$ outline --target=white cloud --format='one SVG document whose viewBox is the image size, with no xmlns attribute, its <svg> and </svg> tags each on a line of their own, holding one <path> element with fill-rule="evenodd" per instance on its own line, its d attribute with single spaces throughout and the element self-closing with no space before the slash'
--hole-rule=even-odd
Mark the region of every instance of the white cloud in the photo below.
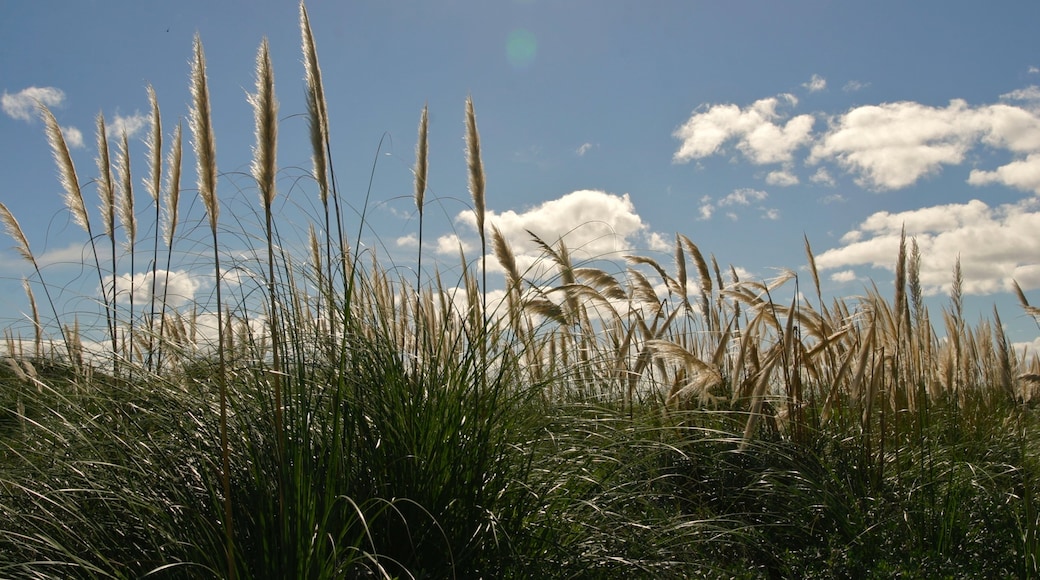
<svg viewBox="0 0 1040 580">
<path fill-rule="evenodd" d="M 922 178 L 939 172 L 943 165 L 957 165 L 963 163 L 967 152 L 978 143 L 1022 154 L 1040 151 L 1040 115 L 1005 103 L 972 108 L 964 100 L 954 99 L 945 108 L 933 107 L 914 102 L 901 102 L 857 107 L 831 121 L 830 131 L 813 147 L 809 163 L 832 159 L 849 171 L 858 175 L 857 182 L 865 186 L 880 190 L 906 188 Z M 1029 184 L 1020 176 L 1023 169 L 1016 161 L 1005 171 L 1015 175 L 999 178 L 984 171 L 975 179 L 979 183 L 995 181 Z"/>
<path fill-rule="evenodd" d="M 764 191 L 747 188 L 743 188 L 735 190 L 720 200 L 717 205 L 722 206 L 738 205 L 747 206 L 754 202 L 762 201 L 768 198 L 768 193 Z"/>
<path fill-rule="evenodd" d="M 799 179 L 792 173 L 786 170 L 777 170 L 769 173 L 766 177 L 766 183 L 782 187 L 795 185 L 799 183 Z"/>
<path fill-rule="evenodd" d="M 37 101 L 51 108 L 62 104 L 65 98 L 63 91 L 54 87 L 37 87 L 33 86 L 11 95 L 5 91 L 0 98 L 0 105 L 5 114 L 15 119 L 26 121 L 32 121 L 36 112 Z"/>
<path fill-rule="evenodd" d="M 1012 152 L 1012 159 L 999 167 L 974 167 L 967 182 L 976 185 L 999 184 L 1040 194 L 1040 86 L 1035 85 L 1001 95 L 1002 102 L 974 107 L 959 98 L 942 107 L 907 101 L 858 106 L 830 118 L 825 133 L 813 134 L 814 115 L 805 114 L 788 119 L 778 111 L 781 105 L 796 106 L 797 98 L 788 94 L 762 99 L 745 108 L 730 103 L 699 107 L 672 135 L 683 142 L 673 156 L 673 162 L 680 163 L 726 153 L 725 146 L 730 142 L 752 164 L 782 164 L 781 168 L 764 174 L 767 184 L 785 186 L 800 182 L 792 170 L 795 153 L 804 146 L 810 147 L 805 163 L 819 166 L 811 181 L 833 186 L 832 163 L 851 174 L 859 185 L 876 190 L 891 190 L 909 187 L 919 180 L 939 173 L 944 167 L 964 164 L 970 151 L 979 147 Z"/>
<path fill-rule="evenodd" d="M 835 185 L 835 181 L 826 168 L 820 167 L 810 178 L 810 182 L 831 186 Z"/>
<path fill-rule="evenodd" d="M 1034 101 L 1040 100 L 1040 86 L 1032 85 L 1031 86 L 1016 90 L 1000 95 L 1000 98 L 1005 100 Z"/>
<path fill-rule="evenodd" d="M 397 247 L 412 248 L 417 248 L 419 244 L 418 238 L 416 234 L 408 234 L 408 235 L 400 237 L 396 239 L 395 243 Z"/>
<path fill-rule="evenodd" d="M 673 132 L 673 136 L 683 142 L 673 156 L 673 163 L 684 163 L 718 153 L 726 142 L 735 139 L 737 148 L 754 164 L 764 164 L 790 162 L 794 151 L 809 141 L 814 119 L 811 115 L 800 115 L 790 119 L 782 126 L 775 122 L 783 119 L 776 109 L 782 101 L 791 106 L 797 105 L 797 100 L 793 95 L 785 94 L 776 97 L 762 99 L 743 109 L 734 104 L 714 105 L 701 112 L 695 111 L 684 124 Z"/>
<path fill-rule="evenodd" d="M 710 196 L 701 197 L 699 209 L 700 220 L 707 220 L 711 218 L 715 209 L 714 205 Z"/>
<path fill-rule="evenodd" d="M 780 219 L 780 213 L 778 209 L 774 208 L 762 208 L 763 213 L 761 218 L 765 219 L 775 221 Z"/>
<path fill-rule="evenodd" d="M 905 225 L 907 237 L 916 239 L 921 253 L 920 280 L 927 293 L 945 292 L 949 289 L 954 264 L 959 256 L 964 281 L 962 290 L 967 294 L 986 294 L 1009 290 L 1012 279 L 1022 278 L 1026 284 L 1040 283 L 1040 274 L 1035 270 L 1036 257 L 1040 252 L 1040 239 L 1035 235 L 1040 228 L 1040 204 L 1035 198 L 1015 204 L 1006 204 L 993 208 L 981 201 L 974 200 L 964 204 L 949 204 L 896 213 L 880 212 L 871 215 L 859 227 L 843 237 L 841 246 L 822 253 L 816 259 L 817 267 L 823 270 L 865 265 L 893 270 L 897 254 L 901 228 Z"/>
<path fill-rule="evenodd" d="M 822 197 L 819 201 L 825 205 L 833 203 L 838 203 L 846 201 L 846 199 L 843 195 L 839 194 L 833 194 Z"/>
<path fill-rule="evenodd" d="M 845 92 L 855 92 L 863 89 L 868 87 L 871 83 L 854 80 L 850 80 L 843 85 L 842 90 Z"/>
<path fill-rule="evenodd" d="M 1030 66 L 1027 71 L 1030 74 L 1040 74 L 1040 67 L 1034 66 Z"/>
<path fill-rule="evenodd" d="M 824 90 L 827 85 L 827 81 L 821 76 L 817 74 L 813 74 L 810 81 L 802 84 L 803 87 L 807 89 L 810 93 Z"/>
<path fill-rule="evenodd" d="M 461 247 L 462 251 L 468 255 L 474 250 L 475 245 L 462 240 L 457 234 L 447 234 L 439 237 L 436 242 L 436 253 L 441 255 L 458 256 Z"/>
<path fill-rule="evenodd" d="M 193 302 L 196 293 L 203 285 L 199 276 L 185 271 L 177 270 L 172 271 L 156 270 L 154 294 L 152 284 L 152 271 L 136 273 L 132 278 L 129 274 L 120 274 L 116 280 L 118 301 L 122 303 L 129 303 L 132 288 L 135 305 L 149 305 L 153 295 L 156 305 L 161 304 L 165 292 L 166 302 L 168 306 L 175 308 Z M 109 275 L 105 280 L 105 284 L 110 292 L 113 278 Z"/>
<path fill-rule="evenodd" d="M 830 279 L 835 282 L 844 283 L 851 282 L 857 279 L 854 270 L 844 270 L 842 271 L 836 272 L 830 275 Z"/>
<path fill-rule="evenodd" d="M 809 162 L 816 162 L 822 159 L 833 159 L 850 171 L 860 174 L 858 183 L 878 189 L 896 189 L 908 186 L 924 176 L 938 171 L 942 164 L 960 164 L 971 145 L 972 128 L 964 127 L 958 120 L 971 112 L 963 100 L 955 100 L 946 108 L 936 108 L 912 102 L 902 102 L 858 107 L 832 121 L 830 130 L 823 139 L 813 147 Z"/>
<path fill-rule="evenodd" d="M 510 244 L 519 268 L 523 271 L 535 265 L 541 256 L 541 249 L 531 238 L 529 231 L 554 248 L 561 238 L 575 261 L 595 259 L 614 259 L 638 246 L 653 246 L 660 242 L 660 236 L 656 239 L 636 211 L 629 194 L 618 195 L 596 190 L 578 190 L 523 211 L 508 210 L 503 212 L 488 211 L 485 218 L 489 228 L 492 224 L 498 227 Z M 455 220 L 476 231 L 475 217 L 471 209 L 458 214 Z M 489 268 L 499 269 L 497 261 L 489 260 Z"/>
<path fill-rule="evenodd" d="M 1013 161 L 992 171 L 988 171 L 975 169 L 970 172 L 968 183 L 974 185 L 984 185 L 997 183 L 1022 190 L 1032 191 L 1040 196 L 1040 153 L 1029 154 L 1025 159 Z"/>
<path fill-rule="evenodd" d="M 150 121 L 148 116 L 139 112 L 133 114 L 128 116 L 124 116 L 117 114 L 106 124 L 106 133 L 109 138 L 121 138 L 123 132 L 125 131 L 128 137 L 132 137 L 144 128 Z"/>
<path fill-rule="evenodd" d="M 577 148 L 575 152 L 578 156 L 584 156 L 589 150 L 593 149 L 597 145 L 587 142 Z"/>
<path fill-rule="evenodd" d="M 61 127 L 62 133 L 68 146 L 72 148 L 82 148 L 84 144 L 82 132 L 75 127 L 69 126 Z"/>
</svg>

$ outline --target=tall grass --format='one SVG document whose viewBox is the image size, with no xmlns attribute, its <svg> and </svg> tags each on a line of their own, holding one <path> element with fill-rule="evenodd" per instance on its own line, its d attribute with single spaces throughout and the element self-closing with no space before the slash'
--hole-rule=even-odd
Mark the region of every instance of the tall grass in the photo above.
<svg viewBox="0 0 1040 580">
<path fill-rule="evenodd" d="M 255 60 L 256 92 L 248 96 L 257 127 L 251 175 L 259 200 L 255 239 L 221 222 L 218 168 L 204 52 L 199 37 L 193 45 L 190 122 L 199 193 L 206 215 L 204 242 L 215 285 L 213 300 L 177 306 L 158 292 L 158 275 L 201 259 L 177 249 L 203 243 L 179 229 L 181 126 L 169 142 L 163 192 L 163 136 L 158 97 L 149 89 L 152 117 L 145 185 L 156 213 L 151 249 L 138 243 L 128 141 L 124 134 L 113 166 L 103 117 L 98 116 L 97 159 L 101 218 L 112 256 L 98 249 L 76 170 L 52 115 L 42 108 L 67 207 L 88 235 L 97 272 L 102 340 L 83 341 L 78 319 L 63 319 L 17 219 L 0 203 L 0 219 L 31 267 L 32 349 L 10 330 L 0 373 L 0 577 L 291 577 L 514 578 L 635 577 L 1034 576 L 1039 572 L 1035 384 L 1040 383 L 1040 362 L 1021 360 L 1007 342 L 998 313 L 973 325 L 965 320 L 959 266 L 938 332 L 921 297 L 919 250 L 914 239 L 901 238 L 891 294 L 869 285 L 862 296 L 825 300 L 808 237 L 804 242 L 813 293 L 791 269 L 770 280 L 741 279 L 680 233 L 668 266 L 652 256 L 626 255 L 624 264 L 576 263 L 566 242 L 532 239 L 543 251 L 544 276 L 521 270 L 508 240 L 494 223 L 485 223 L 488 198 L 473 101 L 465 98 L 465 159 L 481 254 L 461 257 L 462 272 L 452 281 L 436 267 L 424 275 L 421 249 L 428 189 L 428 111 L 421 109 L 414 172 L 420 246 L 414 279 L 359 252 L 366 200 L 353 250 L 332 165 L 329 117 L 308 12 L 299 5 L 312 165 L 306 179 L 321 202 L 301 257 L 278 234 L 278 104 L 268 43 L 262 40 Z M 120 306 L 116 283 L 149 262 L 152 304 Z M 492 254 L 506 273 L 502 304 L 488 303 L 488 232 Z M 42 288 L 54 320 L 41 320 L 32 287 Z M 220 243 L 231 236 L 257 245 L 234 255 Z M 127 238 L 121 253 L 115 242 L 116 214 Z M 230 270 L 255 285 L 226 284 Z M 1015 286 L 1027 314 L 1038 315 Z"/>
</svg>

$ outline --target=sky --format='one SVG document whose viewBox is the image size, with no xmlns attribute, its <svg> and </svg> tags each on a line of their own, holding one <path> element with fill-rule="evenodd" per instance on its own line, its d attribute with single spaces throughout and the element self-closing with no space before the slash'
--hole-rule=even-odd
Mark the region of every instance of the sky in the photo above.
<svg viewBox="0 0 1040 580">
<path fill-rule="evenodd" d="M 411 185 L 417 124 L 424 104 L 430 107 L 430 163 L 422 253 L 456 264 L 460 243 L 470 257 L 479 252 L 464 158 L 464 102 L 473 97 L 487 182 L 487 216 L 511 241 L 521 266 L 534 264 L 537 253 L 527 229 L 552 242 L 562 235 L 579 260 L 642 254 L 670 267 L 677 232 L 746 278 L 769 279 L 788 267 L 810 288 L 803 239 L 812 246 L 826 296 L 862 296 L 873 282 L 889 296 L 901 228 L 921 248 L 921 281 L 937 320 L 959 257 L 969 323 L 998 310 L 1013 343 L 1040 347 L 1038 325 L 1021 311 L 1011 285 L 1016 280 L 1033 306 L 1040 303 L 1040 5 L 1034 1 L 796 1 L 444 0 L 438 1 L 312 0 L 308 4 L 329 105 L 333 165 L 355 229 L 365 211 L 364 245 L 407 272 L 418 252 L 418 221 Z M 320 203 L 311 180 L 297 3 L 289 0 L 138 2 L 82 1 L 0 2 L 0 199 L 19 220 L 63 311 L 91 312 L 89 296 L 98 286 L 83 232 L 69 217 L 35 102 L 47 104 L 64 130 L 89 204 L 95 202 L 95 117 L 103 113 L 112 139 L 127 131 L 136 184 L 146 175 L 147 85 L 155 87 L 168 143 L 176 122 L 187 119 L 192 38 L 198 33 L 205 47 L 215 127 L 224 238 L 230 248 L 258 229 L 256 185 L 248 177 L 254 123 L 247 97 L 254 89 L 254 61 L 261 38 L 269 38 L 280 110 L 278 206 L 287 244 L 301 243 Z M 0 243 L 0 326 L 23 328 L 27 309 L 21 278 L 37 279 L 9 243 Z M 188 262 L 170 282 L 185 299 L 202 297 L 214 284 Z M 193 156 L 186 140 L 183 215 L 201 224 L 201 208 L 194 191 Z M 135 192 L 138 218 L 152 224 L 155 210 L 142 185 Z"/>
</svg>

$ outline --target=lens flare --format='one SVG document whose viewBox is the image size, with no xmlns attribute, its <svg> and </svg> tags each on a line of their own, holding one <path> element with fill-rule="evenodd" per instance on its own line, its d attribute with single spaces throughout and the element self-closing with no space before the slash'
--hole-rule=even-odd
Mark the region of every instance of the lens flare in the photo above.
<svg viewBox="0 0 1040 580">
<path fill-rule="evenodd" d="M 507 40 L 506 51 L 507 58 L 510 64 L 516 69 L 526 69 L 534 62 L 537 52 L 537 39 L 533 33 L 524 29 L 515 29 L 509 35 Z"/>
</svg>

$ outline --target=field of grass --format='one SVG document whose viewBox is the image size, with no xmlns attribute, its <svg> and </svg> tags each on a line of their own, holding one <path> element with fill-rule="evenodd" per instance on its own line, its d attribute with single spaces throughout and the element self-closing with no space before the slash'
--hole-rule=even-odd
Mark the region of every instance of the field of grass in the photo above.
<svg viewBox="0 0 1040 580">
<path fill-rule="evenodd" d="M 278 108 L 266 41 L 258 49 L 255 93 L 256 143 L 251 174 L 260 203 L 250 230 L 264 232 L 247 252 L 222 252 L 218 239 L 229 231 L 221 216 L 203 45 L 197 38 L 193 56 L 191 134 L 198 195 L 207 215 L 202 240 L 178 232 L 182 158 L 181 126 L 166 145 L 155 92 L 146 183 L 156 217 L 146 236 L 137 227 L 128 143 L 125 135 L 112 158 L 103 116 L 97 122 L 101 224 L 91 222 L 77 173 L 55 118 L 40 105 L 69 210 L 84 231 L 97 273 L 99 328 L 81 329 L 77 319 L 62 316 L 16 218 L 0 203 L 0 218 L 34 274 L 26 283 L 34 324 L 31 337 L 6 332 L 7 359 L 0 367 L 0 578 L 339 578 L 1036 577 L 1040 572 L 1040 426 L 1031 396 L 1040 379 L 1040 361 L 1020 359 L 1004 336 L 999 316 L 969 324 L 963 317 L 959 268 L 954 270 L 950 304 L 935 319 L 922 302 L 916 243 L 905 238 L 894 261 L 897 280 L 891 293 L 870 286 L 862 296 L 826 301 L 807 239 L 805 281 L 792 270 L 768 281 L 744 280 L 678 234 L 671 264 L 631 255 L 622 263 L 575 263 L 563 241 L 540 239 L 545 275 L 519 271 L 509 245 L 493 224 L 485 224 L 484 178 L 474 103 L 466 100 L 466 164 L 481 243 L 479 256 L 460 256 L 461 272 L 450 279 L 421 259 L 407 276 L 356 249 L 362 226 L 349 221 L 335 180 L 321 73 L 306 11 L 300 7 L 312 150 L 308 186 L 320 201 L 303 256 L 290 253 L 275 218 Z M 184 258 L 183 246 L 208 251 L 203 260 L 217 281 L 212 299 L 174 308 L 161 292 L 148 304 L 134 304 L 115 264 L 151 268 L 143 283 L 155 284 Z M 420 242 L 426 201 L 427 113 L 421 112 L 414 173 Z M 505 298 L 489 301 L 487 263 L 494 260 L 505 272 Z M 221 281 L 232 270 L 251 284 L 231 285 Z M 1026 313 L 1040 315 L 1018 292 Z"/>
</svg>

